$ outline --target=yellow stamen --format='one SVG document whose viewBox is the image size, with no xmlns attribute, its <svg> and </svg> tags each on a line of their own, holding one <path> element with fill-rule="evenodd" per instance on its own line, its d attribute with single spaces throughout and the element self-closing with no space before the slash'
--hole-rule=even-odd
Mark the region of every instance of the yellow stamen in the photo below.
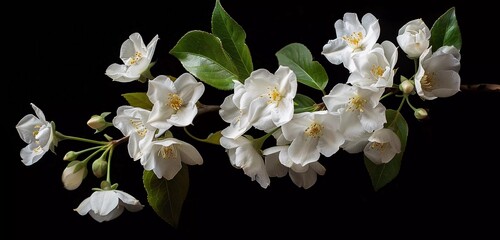
<svg viewBox="0 0 500 240">
<path fill-rule="evenodd" d="M 346 35 L 342 37 L 343 40 L 347 42 L 347 43 L 353 50 L 354 51 L 362 50 L 362 46 L 360 44 L 363 39 L 363 35 L 362 32 L 354 32 L 349 35 Z"/>
<path fill-rule="evenodd" d="M 322 125 L 315 122 L 312 122 L 308 128 L 306 128 L 305 132 L 304 132 L 306 136 L 314 138 L 318 138 L 322 135 L 322 131 L 323 127 Z"/>
<path fill-rule="evenodd" d="M 162 157 L 163 159 L 167 160 L 171 159 L 176 158 L 177 154 L 177 153 L 174 147 L 170 146 L 164 146 L 158 151 L 158 155 Z"/>
<path fill-rule="evenodd" d="M 130 119 L 130 122 L 135 129 L 136 133 L 142 138 L 146 136 L 147 132 L 147 130 L 141 120 Z"/>
<path fill-rule="evenodd" d="M 382 77 L 382 76 L 385 71 L 383 70 L 385 69 L 380 66 L 373 65 L 371 69 L 371 72 L 375 77 L 377 79 L 381 77 Z"/>
<path fill-rule="evenodd" d="M 360 112 L 364 112 L 363 108 L 367 100 L 364 99 L 358 95 L 352 96 L 354 97 L 349 98 L 349 105 L 347 109 L 347 111 L 352 111 L 359 110 Z"/>
<path fill-rule="evenodd" d="M 182 98 L 178 96 L 178 95 L 174 93 L 170 93 L 168 99 L 169 103 L 168 104 L 170 107 L 176 111 L 180 109 L 183 103 L 183 102 Z"/>
<path fill-rule="evenodd" d="M 370 147 L 370 148 L 375 150 L 377 151 L 384 152 L 388 144 L 386 143 L 372 142 L 371 146 Z"/>
<path fill-rule="evenodd" d="M 276 103 L 274 104 L 279 105 L 280 100 L 281 102 L 282 97 L 280 93 L 277 89 L 275 86 L 272 90 L 271 88 L 267 95 L 269 99 L 267 103 L 269 104 Z"/>
<path fill-rule="evenodd" d="M 422 89 L 426 90 L 427 91 L 431 91 L 433 89 L 434 79 L 434 74 L 428 75 L 430 74 L 424 74 L 424 75 L 420 81 Z"/>
</svg>

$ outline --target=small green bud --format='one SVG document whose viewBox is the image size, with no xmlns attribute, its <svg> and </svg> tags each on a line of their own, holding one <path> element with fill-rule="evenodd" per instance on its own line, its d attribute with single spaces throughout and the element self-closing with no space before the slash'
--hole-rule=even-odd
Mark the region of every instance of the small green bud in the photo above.
<svg viewBox="0 0 500 240">
<path fill-rule="evenodd" d="M 421 108 L 419 108 L 414 111 L 414 115 L 417 119 L 421 120 L 425 120 L 424 119 L 428 118 L 428 113 L 425 109 Z"/>
<path fill-rule="evenodd" d="M 76 159 L 78 155 L 79 154 L 73 151 L 68 151 L 63 158 L 64 161 L 72 161 Z"/>
<path fill-rule="evenodd" d="M 91 128 L 97 131 L 95 133 L 103 131 L 104 129 L 113 124 L 108 123 L 105 119 L 106 116 L 110 114 L 110 112 L 105 112 L 100 115 L 94 115 L 87 121 L 87 125 Z"/>
<path fill-rule="evenodd" d="M 413 92 L 414 88 L 414 86 L 412 82 L 408 80 L 403 81 L 399 86 L 399 89 L 405 94 L 411 94 Z"/>
<path fill-rule="evenodd" d="M 93 162 L 92 167 L 93 174 L 98 178 L 100 178 L 106 175 L 107 169 L 108 164 L 107 161 L 101 158 L 99 158 Z"/>
</svg>

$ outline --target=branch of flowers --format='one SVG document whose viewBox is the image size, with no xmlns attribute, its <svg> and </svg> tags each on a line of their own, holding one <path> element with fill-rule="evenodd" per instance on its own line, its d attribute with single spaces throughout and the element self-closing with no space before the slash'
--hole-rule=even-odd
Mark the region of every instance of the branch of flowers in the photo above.
<svg viewBox="0 0 500 240">
<path fill-rule="evenodd" d="M 198 111 L 197 115 L 199 115 L 210 112 L 218 111 L 220 110 L 220 106 L 216 105 L 206 105 L 199 102 L 197 103 Z"/>
<path fill-rule="evenodd" d="M 470 85 L 464 84 L 461 85 L 460 88 L 461 91 L 474 92 L 500 92 L 500 84 L 492 84 L 482 83 L 480 84 L 474 84 Z"/>
</svg>

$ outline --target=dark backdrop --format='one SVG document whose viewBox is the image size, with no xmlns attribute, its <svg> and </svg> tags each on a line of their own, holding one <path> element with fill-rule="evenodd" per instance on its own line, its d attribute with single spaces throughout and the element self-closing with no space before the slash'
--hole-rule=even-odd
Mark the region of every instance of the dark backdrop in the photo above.
<svg viewBox="0 0 500 240">
<path fill-rule="evenodd" d="M 23 21 L 10 20 L 5 23 L 15 26 L 13 42 L 7 46 L 16 52 L 14 66 L 21 67 L 6 78 L 8 100 L 4 103 L 12 108 L 7 116 L 7 163 L 4 199 L 9 199 L 7 220 L 18 238 L 24 238 L 33 234 L 40 237 L 80 237 L 129 236 L 160 237 L 157 239 L 231 237 L 237 238 L 278 237 L 332 238 L 339 236 L 392 237 L 405 239 L 417 236 L 472 236 L 497 234 L 493 227 L 498 226 L 498 150 L 499 145 L 498 112 L 499 94 L 461 92 L 450 98 L 424 102 L 414 101 L 418 105 L 430 109 L 431 119 L 425 122 L 417 122 L 408 111 L 403 112 L 410 126 L 407 150 L 403 160 L 400 175 L 382 190 L 374 192 L 360 155 L 349 155 L 343 152 L 321 160 L 328 170 L 310 190 L 296 188 L 288 177 L 272 180 L 269 189 L 263 189 L 240 170 L 233 168 L 222 148 L 190 141 L 180 130 L 176 136 L 193 143 L 203 155 L 205 163 L 201 166 L 190 167 L 190 187 L 178 229 L 174 229 L 162 221 L 147 204 L 141 178 L 142 166 L 129 158 L 124 146 L 119 148 L 113 162 L 113 181 L 120 183 L 120 188 L 138 198 L 146 207 L 138 213 L 125 212 L 112 222 L 99 223 L 87 216 L 80 216 L 72 210 L 98 186 L 98 181 L 90 174 L 78 190 L 66 191 L 59 178 L 65 166 L 61 159 L 67 151 L 87 146 L 61 141 L 56 154 L 48 153 L 37 164 L 27 167 L 20 162 L 19 151 L 24 145 L 14 127 L 23 116 L 33 112 L 29 103 L 34 103 L 43 110 L 48 120 L 56 122 L 58 130 L 69 135 L 94 137 L 93 131 L 84 124 L 91 115 L 107 111 L 115 113 L 117 107 L 126 103 L 119 94 L 146 90 L 146 85 L 135 82 L 127 84 L 114 82 L 103 74 L 111 63 L 118 62 L 120 44 L 133 32 L 140 32 L 146 43 L 157 33 L 160 37 L 154 57 L 158 62 L 152 73 L 178 76 L 184 72 L 180 62 L 167 53 L 187 30 L 210 30 L 210 18 L 215 1 L 164 1 L 161 6 L 144 3 L 116 6 L 112 9 L 82 4 L 31 6 L 38 11 L 18 11 Z M 499 83 L 496 62 L 498 43 L 494 36 L 497 28 L 492 10 L 479 4 L 467 4 L 463 1 L 406 2 L 400 4 L 324 1 L 278 1 L 269 7 L 270 2 L 222 0 L 222 5 L 245 30 L 255 69 L 265 68 L 273 72 L 279 67 L 274 53 L 287 44 L 297 42 L 305 44 L 314 56 L 326 69 L 330 78 L 329 91 L 336 82 L 345 82 L 347 74 L 344 68 L 330 64 L 320 53 L 323 45 L 335 36 L 333 24 L 347 12 L 356 12 L 360 17 L 369 11 L 379 18 L 381 28 L 380 41 L 389 40 L 396 44 L 397 31 L 405 22 L 421 17 L 430 27 L 436 18 L 454 5 L 463 36 L 461 77 L 464 84 L 484 82 Z M 192 130 L 200 137 L 225 126 L 214 113 L 210 116 L 213 120 L 196 119 Z M 207 104 L 220 104 L 227 93 L 215 90 L 207 85 L 201 101 Z M 400 50 L 399 73 L 409 76 L 412 65 Z M 306 87 L 300 85 L 298 90 L 307 93 Z M 111 130 L 110 135 L 119 136 L 119 132 Z M 387 108 L 398 107 L 389 101 Z"/>
</svg>

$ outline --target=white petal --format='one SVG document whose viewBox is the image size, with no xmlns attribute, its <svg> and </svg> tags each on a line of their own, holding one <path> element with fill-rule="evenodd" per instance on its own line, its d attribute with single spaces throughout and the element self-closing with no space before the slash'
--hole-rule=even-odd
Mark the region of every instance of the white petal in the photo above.
<svg viewBox="0 0 500 240">
<path fill-rule="evenodd" d="M 325 56 L 329 62 L 333 64 L 338 65 L 342 63 L 344 58 L 343 59 L 343 55 L 345 55 L 345 53 L 350 51 L 349 47 L 348 46 L 344 40 L 340 38 L 338 38 L 333 40 L 329 40 L 327 44 L 324 45 L 321 54 Z"/>
<path fill-rule="evenodd" d="M 176 113 L 171 115 L 167 122 L 173 125 L 173 126 L 182 127 L 187 126 L 191 124 L 198 111 L 197 106 L 196 108 L 195 104 L 190 102 L 188 105 L 184 106 L 178 110 L 177 109 Z"/>
<path fill-rule="evenodd" d="M 107 214 L 105 215 L 101 215 L 92 211 L 89 212 L 89 215 L 94 219 L 99 222 L 109 221 L 114 219 L 121 215 L 122 214 L 124 210 L 123 206 L 117 206 L 117 207 Z"/>
<path fill-rule="evenodd" d="M 16 126 L 16 128 L 22 140 L 28 144 L 34 141 L 35 139 L 33 134 L 36 126 L 37 127 L 42 126 L 44 123 L 39 119 L 32 114 L 28 114 L 21 119 Z"/>
<path fill-rule="evenodd" d="M 302 173 L 297 173 L 293 171 L 292 170 L 289 174 L 292 181 L 295 184 L 299 187 L 304 187 L 302 188 L 307 189 L 314 185 L 317 179 L 317 175 L 315 171 L 309 170 L 309 171 Z"/>
<path fill-rule="evenodd" d="M 288 154 L 293 163 L 298 164 L 305 165 L 309 163 L 317 161 L 320 157 L 320 153 L 317 148 L 318 139 L 316 138 L 307 137 L 303 134 L 296 137 L 292 142 L 288 150 Z"/>
<path fill-rule="evenodd" d="M 126 39 L 122 44 L 120 50 L 120 57 L 125 64 L 128 60 L 130 58 L 134 56 L 136 51 L 133 41 L 130 39 Z"/>
<path fill-rule="evenodd" d="M 74 211 L 78 212 L 82 216 L 86 214 L 91 210 L 91 206 L 90 201 L 91 197 L 87 197 L 89 198 L 84 199 Z"/>
<path fill-rule="evenodd" d="M 91 196 L 90 202 L 92 207 L 92 210 L 97 214 L 103 216 L 108 214 L 114 209 L 118 206 L 118 198 L 116 194 L 112 191 L 95 191 Z"/>
<path fill-rule="evenodd" d="M 188 143 L 183 141 L 177 140 L 178 142 L 179 143 L 174 146 L 178 148 L 181 155 L 182 162 L 183 162 L 189 165 L 199 165 L 203 164 L 203 159 L 201 155 L 195 147 Z"/>
<path fill-rule="evenodd" d="M 281 164 L 279 160 L 279 152 L 275 152 L 265 157 L 265 162 L 266 170 L 270 178 L 271 177 L 281 177 L 285 176 L 288 172 L 289 169 Z"/>
</svg>

